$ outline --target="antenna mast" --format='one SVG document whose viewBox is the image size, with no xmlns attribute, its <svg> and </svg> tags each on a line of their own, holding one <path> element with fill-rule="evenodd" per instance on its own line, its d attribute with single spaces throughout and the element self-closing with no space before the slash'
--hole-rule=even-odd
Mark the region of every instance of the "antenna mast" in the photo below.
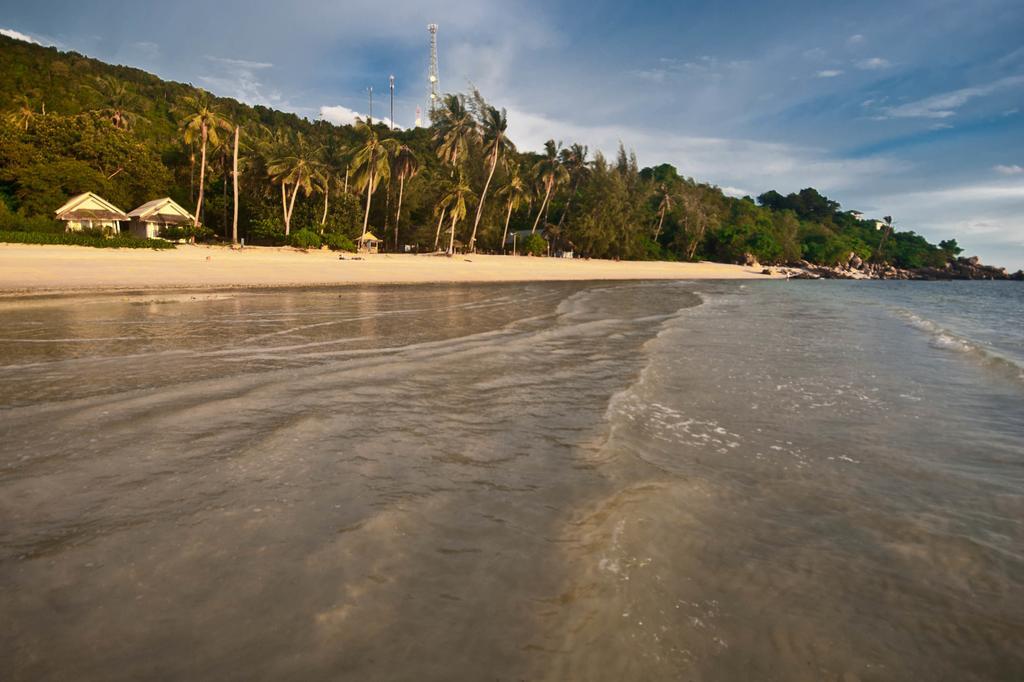
<svg viewBox="0 0 1024 682">
<path fill-rule="evenodd" d="M 430 36 L 430 63 L 428 77 L 430 93 L 430 108 L 433 112 L 440 98 L 439 91 L 439 78 L 437 48 L 437 33 L 438 25 L 432 23 L 427 26 Z"/>
<path fill-rule="evenodd" d="M 390 98 L 390 129 L 393 131 L 395 127 L 394 118 L 394 105 L 395 83 L 395 78 L 394 74 L 389 76 Z"/>
</svg>

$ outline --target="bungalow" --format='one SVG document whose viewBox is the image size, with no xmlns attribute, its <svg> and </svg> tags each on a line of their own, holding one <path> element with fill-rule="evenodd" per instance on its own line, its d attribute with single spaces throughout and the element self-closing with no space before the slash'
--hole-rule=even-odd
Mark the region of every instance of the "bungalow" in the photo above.
<svg viewBox="0 0 1024 682">
<path fill-rule="evenodd" d="M 363 253 L 378 253 L 382 242 L 371 232 L 366 232 L 366 234 L 356 239 L 357 251 Z"/>
<path fill-rule="evenodd" d="M 99 229 L 106 233 L 116 234 L 119 230 L 119 221 L 129 221 L 129 218 L 123 211 L 92 192 L 88 192 L 74 197 L 55 211 L 56 219 L 66 223 L 66 231 L 74 232 L 89 229 Z"/>
<path fill-rule="evenodd" d="M 156 238 L 161 227 L 168 226 L 179 226 L 191 224 L 193 216 L 170 198 L 165 197 L 148 202 L 128 213 L 131 220 L 129 228 L 132 235 L 142 238 Z"/>
</svg>

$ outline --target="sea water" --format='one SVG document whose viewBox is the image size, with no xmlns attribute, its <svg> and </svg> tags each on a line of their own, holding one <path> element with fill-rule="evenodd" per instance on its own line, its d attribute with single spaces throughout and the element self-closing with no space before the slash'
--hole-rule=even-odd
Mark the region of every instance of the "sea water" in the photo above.
<svg viewBox="0 0 1024 682">
<path fill-rule="evenodd" d="M 1024 287 L 1014 283 L 774 282 L 552 283 L 243 291 L 42 298 L 0 302 L 0 679 L 758 680 L 1022 679 L 1024 663 Z"/>
</svg>

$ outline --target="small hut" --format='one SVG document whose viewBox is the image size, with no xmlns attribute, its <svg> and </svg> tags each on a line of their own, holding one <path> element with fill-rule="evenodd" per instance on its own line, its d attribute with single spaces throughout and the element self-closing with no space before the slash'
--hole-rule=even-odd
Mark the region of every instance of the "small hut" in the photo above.
<svg viewBox="0 0 1024 682">
<path fill-rule="evenodd" d="M 75 232 L 90 229 L 99 229 L 108 234 L 115 234 L 119 232 L 119 222 L 128 221 L 129 217 L 123 211 L 92 192 L 88 192 L 74 197 L 55 211 L 56 219 L 66 223 L 66 231 Z"/>
<path fill-rule="evenodd" d="M 160 228 L 167 226 L 183 226 L 192 223 L 192 215 L 169 197 L 148 202 L 131 211 L 128 215 L 131 219 L 129 228 L 132 235 L 142 238 L 157 238 Z"/>
<path fill-rule="evenodd" d="M 366 232 L 366 234 L 356 239 L 357 251 L 361 253 L 378 253 L 382 242 L 371 232 Z"/>
</svg>

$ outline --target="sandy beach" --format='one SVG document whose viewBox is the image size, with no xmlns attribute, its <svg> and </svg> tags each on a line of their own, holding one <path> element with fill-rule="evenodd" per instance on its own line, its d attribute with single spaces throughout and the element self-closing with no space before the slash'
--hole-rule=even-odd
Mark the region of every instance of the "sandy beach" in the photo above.
<svg viewBox="0 0 1024 682">
<path fill-rule="evenodd" d="M 362 261 L 347 253 L 342 261 L 337 253 L 326 251 L 305 252 L 289 248 L 249 247 L 239 251 L 217 246 L 182 246 L 168 251 L 101 249 L 67 246 L 0 244 L 0 293 L 119 290 L 124 289 L 184 289 L 188 288 L 465 282 L 668 279 L 766 279 L 761 270 L 732 264 L 651 262 L 568 259 L 475 255 L 444 256 L 379 254 L 361 256 Z"/>
</svg>

